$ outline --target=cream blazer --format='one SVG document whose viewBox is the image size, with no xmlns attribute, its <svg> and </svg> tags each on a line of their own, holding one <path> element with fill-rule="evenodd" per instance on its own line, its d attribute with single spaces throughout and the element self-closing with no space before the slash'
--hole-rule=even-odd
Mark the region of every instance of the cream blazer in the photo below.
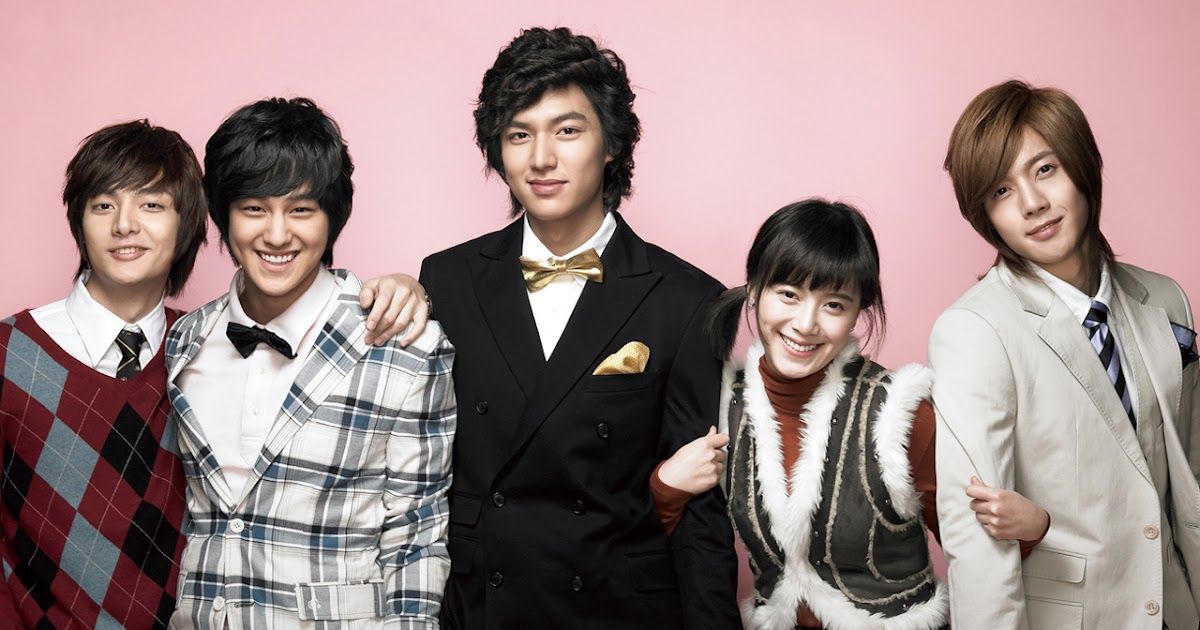
<svg viewBox="0 0 1200 630">
<path fill-rule="evenodd" d="M 938 507 L 942 541 L 949 566 L 952 623 L 958 628 L 1162 628 L 1164 539 L 1157 491 L 1139 441 L 1081 325 L 1061 300 L 1039 279 L 1017 275 L 1002 262 L 939 317 L 932 332 L 928 357 L 935 374 L 933 400 L 938 416 L 937 447 Z M 1123 365 L 1140 360 L 1145 368 L 1123 370 L 1137 388 L 1139 421 L 1161 422 L 1162 450 L 1150 455 L 1165 458 L 1170 480 L 1167 509 L 1179 554 L 1193 576 L 1187 592 L 1200 610 L 1200 490 L 1195 479 L 1200 466 L 1200 396 L 1196 362 L 1183 369 L 1180 350 L 1170 327 L 1172 322 L 1195 329 L 1185 294 L 1171 278 L 1119 263 L 1113 273 L 1115 305 L 1125 327 L 1120 339 Z M 1050 511 L 1053 524 L 1041 544 L 1022 562 L 1016 542 L 993 540 L 976 520 L 964 492 L 972 474 L 992 486 L 1016 490 Z M 1155 399 L 1162 415 L 1149 411 Z"/>
</svg>

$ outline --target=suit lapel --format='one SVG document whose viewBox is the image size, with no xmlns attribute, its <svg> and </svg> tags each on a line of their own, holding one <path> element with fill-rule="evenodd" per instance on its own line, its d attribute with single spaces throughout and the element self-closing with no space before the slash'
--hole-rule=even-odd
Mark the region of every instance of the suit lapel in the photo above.
<svg viewBox="0 0 1200 630">
<path fill-rule="evenodd" d="M 370 348 L 365 342 L 365 320 L 358 302 L 358 293 L 361 286 L 353 275 L 348 275 L 333 311 L 315 340 L 314 345 L 288 393 L 274 423 L 270 429 L 241 494 L 232 505 L 237 506 L 243 502 L 279 455 L 353 367 L 357 365 Z"/>
<path fill-rule="evenodd" d="M 523 224 L 520 218 L 498 233 L 481 247 L 480 256 L 470 259 L 472 279 L 478 303 L 491 332 L 511 373 L 515 378 L 527 399 L 531 398 L 546 365 L 539 336 L 533 316 L 518 260 L 521 249 Z"/>
<path fill-rule="evenodd" d="M 1099 416 L 1137 469 L 1150 482 L 1150 473 L 1135 433 L 1115 390 L 1089 341 L 1082 325 L 1066 305 L 1054 295 L 1052 290 L 1036 278 L 1020 276 L 1003 266 L 1004 276 L 1026 311 L 1043 318 L 1037 334 L 1054 352 L 1063 364 L 1084 389 L 1099 412 Z"/>
<path fill-rule="evenodd" d="M 524 444 L 581 378 L 602 358 L 601 354 L 660 278 L 661 274 L 651 270 L 646 256 L 646 244 L 616 215 L 618 225 L 602 257 L 605 275 L 603 283 L 587 282 L 562 335 L 544 370 L 510 444 L 510 456 Z M 528 299 L 523 301 L 528 309 Z"/>
<path fill-rule="evenodd" d="M 1144 414 L 1151 394 L 1157 397 L 1163 420 L 1174 423 L 1176 410 L 1180 408 L 1182 385 L 1182 372 L 1177 366 L 1178 346 L 1170 327 L 1170 321 L 1164 309 L 1144 303 L 1149 294 L 1144 286 L 1118 266 L 1114 264 L 1113 285 L 1119 307 L 1133 337 L 1120 347 L 1124 354 L 1137 353 L 1144 366 L 1150 382 L 1141 380 L 1135 381 L 1139 400 L 1138 411 Z"/>
<path fill-rule="evenodd" d="M 188 450 L 221 504 L 228 512 L 234 504 L 232 492 L 200 423 L 182 391 L 175 382 L 180 373 L 195 357 L 215 327 L 228 305 L 228 294 L 200 308 L 194 317 L 185 319 L 181 325 L 169 334 L 167 344 L 168 393 L 170 401 L 178 419 L 181 438 L 181 447 Z"/>
</svg>

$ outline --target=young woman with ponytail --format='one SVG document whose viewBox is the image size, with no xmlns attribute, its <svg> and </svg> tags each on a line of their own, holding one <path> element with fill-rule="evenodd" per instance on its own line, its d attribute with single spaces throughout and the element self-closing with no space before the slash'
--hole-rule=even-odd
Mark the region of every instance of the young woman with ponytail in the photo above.
<svg viewBox="0 0 1200 630">
<path fill-rule="evenodd" d="M 926 530 L 938 537 L 934 459 L 935 414 L 928 401 L 931 373 L 921 364 L 887 370 L 862 355 L 855 326 L 865 323 L 865 341 L 883 336 L 886 318 L 879 276 L 878 250 L 869 224 L 858 210 L 845 204 L 811 198 L 779 209 L 761 226 L 747 256 L 746 285 L 727 290 L 712 307 L 709 330 L 718 354 L 727 359 L 722 388 L 720 430 L 686 445 L 660 465 L 652 479 L 652 492 L 668 531 L 690 495 L 713 487 L 724 471 L 726 434 L 730 443 L 728 473 L 724 480 L 730 517 L 747 550 L 754 579 L 754 597 L 742 606 L 746 628 L 943 628 L 948 622 L 948 588 L 934 577 L 926 542 Z M 1031 550 L 1049 526 L 1047 512 L 1018 494 L 973 484 L 962 501 L 970 501 L 988 532 L 997 539 L 1020 540 L 1023 554 Z M 729 360 L 743 312 L 756 338 L 743 363 Z"/>
</svg>

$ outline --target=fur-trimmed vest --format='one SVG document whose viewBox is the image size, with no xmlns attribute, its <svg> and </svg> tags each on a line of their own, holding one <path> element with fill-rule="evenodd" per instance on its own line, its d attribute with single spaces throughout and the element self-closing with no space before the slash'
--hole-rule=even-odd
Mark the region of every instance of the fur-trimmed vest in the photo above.
<svg viewBox="0 0 1200 630">
<path fill-rule="evenodd" d="M 929 560 L 918 494 L 913 489 L 907 447 L 915 408 L 929 394 L 930 372 L 921 365 L 909 365 L 892 372 L 858 355 L 857 343 L 852 343 L 832 361 L 821 384 L 805 407 L 801 453 L 791 472 L 792 492 L 788 493 L 778 424 L 757 369 L 764 350 L 757 344 L 749 350 L 745 371 L 730 363 L 726 367 L 722 395 L 722 426 L 732 437 L 726 490 L 733 526 L 746 547 L 755 577 L 755 598 L 743 608 L 746 628 L 770 630 L 794 628 L 798 605 L 804 604 L 831 630 L 893 629 L 920 630 L 943 627 L 948 621 L 948 595 L 945 585 L 935 580 Z"/>
</svg>

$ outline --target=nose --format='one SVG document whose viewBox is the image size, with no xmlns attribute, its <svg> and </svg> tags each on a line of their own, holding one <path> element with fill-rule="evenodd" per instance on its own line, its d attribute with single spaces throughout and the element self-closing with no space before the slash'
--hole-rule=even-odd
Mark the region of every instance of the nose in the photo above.
<svg viewBox="0 0 1200 630">
<path fill-rule="evenodd" d="M 137 216 L 138 211 L 136 207 L 130 204 L 120 203 L 113 216 L 113 235 L 120 236 L 134 234 L 140 231 L 140 224 Z"/>
<path fill-rule="evenodd" d="M 277 247 L 285 246 L 290 241 L 290 231 L 287 220 L 286 213 L 282 212 L 270 212 L 263 236 L 263 240 L 268 246 Z"/>
<path fill-rule="evenodd" d="M 1018 192 L 1019 198 L 1023 212 L 1026 217 L 1031 217 L 1041 213 L 1048 209 L 1049 205 L 1048 199 L 1036 183 L 1029 183 L 1018 186 Z"/>
<path fill-rule="evenodd" d="M 541 134 L 534 138 L 532 145 L 531 166 L 533 170 L 540 171 L 546 171 L 551 170 L 556 167 L 557 161 L 552 138 Z"/>
<path fill-rule="evenodd" d="M 819 333 L 817 321 L 817 307 L 804 305 L 797 308 L 794 313 L 791 323 L 792 329 L 800 335 L 811 336 Z"/>
</svg>

